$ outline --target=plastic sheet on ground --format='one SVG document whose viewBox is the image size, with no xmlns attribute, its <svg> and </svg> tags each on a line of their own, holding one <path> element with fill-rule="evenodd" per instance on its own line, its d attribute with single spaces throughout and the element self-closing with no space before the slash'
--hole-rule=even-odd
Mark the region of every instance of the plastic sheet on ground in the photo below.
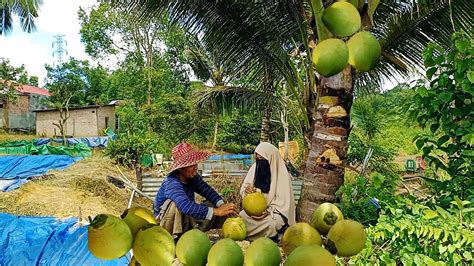
<svg viewBox="0 0 474 266">
<path fill-rule="evenodd" d="M 40 155 L 36 156 L 0 156 L 0 180 L 2 181 L 0 184 L 0 191 L 9 191 L 18 187 L 27 182 L 30 177 L 41 175 L 52 169 L 59 170 L 64 169 L 81 159 L 80 157 L 72 157 L 64 155 Z"/>
<path fill-rule="evenodd" d="M 87 146 L 83 143 L 78 143 L 67 147 L 63 146 L 41 145 L 36 145 L 32 143 L 27 143 L 22 146 L 7 146 L 8 144 L 4 146 L 0 146 L 0 154 L 17 155 L 67 155 L 75 157 L 88 157 L 92 155 L 92 150 Z"/>
<path fill-rule="evenodd" d="M 105 261 L 94 257 L 89 251 L 87 245 L 88 241 L 87 237 L 87 226 L 77 222 L 77 218 L 71 218 L 63 220 L 52 217 L 16 216 L 10 214 L 0 213 L 0 255 L 0 265 L 112 265 L 128 265 L 129 255 L 113 260 Z"/>
<path fill-rule="evenodd" d="M 98 137 L 94 137 L 72 138 L 67 138 L 68 145 L 69 144 L 75 144 L 82 143 L 92 148 L 93 147 L 107 147 L 108 143 L 116 137 L 113 136 L 102 136 Z M 47 144 L 52 142 L 59 143 L 63 143 L 63 140 L 60 138 L 40 138 L 35 140 L 35 144 L 38 145 L 42 145 Z"/>
</svg>

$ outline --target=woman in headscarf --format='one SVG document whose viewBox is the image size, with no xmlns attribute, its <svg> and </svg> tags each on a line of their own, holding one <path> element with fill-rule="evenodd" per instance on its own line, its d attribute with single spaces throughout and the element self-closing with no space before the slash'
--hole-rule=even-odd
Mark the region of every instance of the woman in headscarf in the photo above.
<svg viewBox="0 0 474 266">
<path fill-rule="evenodd" d="M 245 211 L 241 211 L 240 215 L 244 220 L 247 226 L 247 237 L 252 240 L 262 237 L 268 237 L 275 241 L 279 241 L 279 234 L 283 233 L 285 229 L 295 223 L 295 204 L 291 181 L 291 177 L 282 158 L 281 157 L 277 148 L 271 144 L 266 142 L 261 142 L 255 149 L 256 162 L 251 167 L 245 178 L 240 190 L 242 198 L 247 194 L 257 191 L 262 192 L 266 197 L 268 205 L 267 210 L 260 216 L 249 216 Z"/>
</svg>

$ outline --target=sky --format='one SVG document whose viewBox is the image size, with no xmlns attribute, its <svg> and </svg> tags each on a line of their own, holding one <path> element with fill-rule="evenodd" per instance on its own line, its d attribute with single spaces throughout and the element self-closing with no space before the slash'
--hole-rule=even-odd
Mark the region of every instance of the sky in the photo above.
<svg viewBox="0 0 474 266">
<path fill-rule="evenodd" d="M 82 60 L 90 59 L 84 51 L 84 46 L 80 40 L 80 24 L 77 13 L 80 6 L 87 9 L 98 2 L 95 0 L 44 0 L 39 12 L 39 17 L 34 20 L 38 31 L 31 33 L 22 32 L 19 22 L 16 17 L 13 30 L 8 36 L 0 36 L 0 58 L 8 58 L 13 66 L 18 67 L 23 64 L 30 75 L 38 76 L 39 80 L 40 86 L 44 84 L 44 79 L 46 75 L 45 64 L 53 64 L 54 60 L 52 55 L 53 51 L 52 44 L 55 35 L 64 35 L 64 39 L 67 43 L 66 48 L 69 56 Z"/>
</svg>

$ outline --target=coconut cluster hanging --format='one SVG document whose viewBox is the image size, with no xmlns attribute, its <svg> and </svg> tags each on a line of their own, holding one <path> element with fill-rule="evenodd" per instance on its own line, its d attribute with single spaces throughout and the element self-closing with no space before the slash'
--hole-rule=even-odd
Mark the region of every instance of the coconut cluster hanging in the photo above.
<svg viewBox="0 0 474 266">
<path fill-rule="evenodd" d="M 324 10 L 322 20 L 324 25 L 335 37 L 320 41 L 317 46 L 313 49 L 312 56 L 313 63 L 317 72 L 324 77 L 332 76 L 340 72 L 349 64 L 359 71 L 364 72 L 372 70 L 377 64 L 381 55 L 381 48 L 377 39 L 369 31 L 359 31 L 361 28 L 361 17 L 356 7 L 352 4 L 348 2 L 335 2 Z M 350 37 L 346 43 L 341 38 L 346 38 Z"/>
</svg>

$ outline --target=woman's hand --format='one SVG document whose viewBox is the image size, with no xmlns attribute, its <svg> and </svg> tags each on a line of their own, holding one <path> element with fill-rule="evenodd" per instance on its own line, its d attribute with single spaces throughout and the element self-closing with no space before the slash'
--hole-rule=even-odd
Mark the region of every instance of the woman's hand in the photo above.
<svg viewBox="0 0 474 266">
<path fill-rule="evenodd" d="M 263 219 L 269 215 L 269 214 L 268 210 L 266 210 L 261 214 L 263 215 L 257 216 L 250 216 L 251 218 L 258 221 Z"/>
<path fill-rule="evenodd" d="M 231 203 L 225 203 L 227 204 L 223 204 L 217 208 L 214 208 L 214 215 L 220 217 L 224 216 L 237 215 L 236 208 L 235 204 Z"/>
<path fill-rule="evenodd" d="M 245 194 L 250 194 L 256 192 L 256 188 L 250 185 L 247 185 L 245 188 Z"/>
</svg>

